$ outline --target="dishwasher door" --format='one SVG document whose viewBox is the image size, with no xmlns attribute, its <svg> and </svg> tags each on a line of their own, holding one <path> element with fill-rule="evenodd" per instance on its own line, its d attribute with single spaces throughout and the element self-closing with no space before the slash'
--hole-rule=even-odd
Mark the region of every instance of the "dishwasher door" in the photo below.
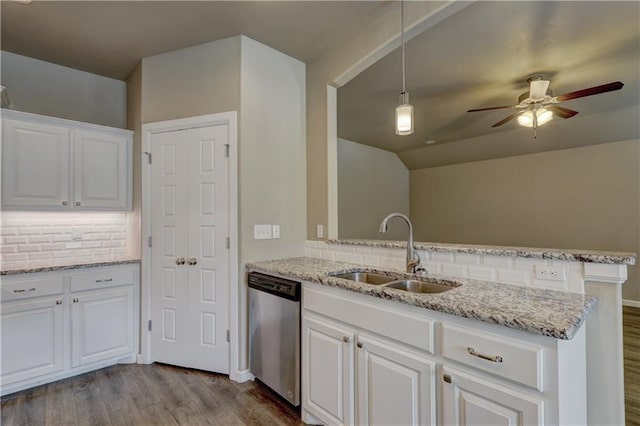
<svg viewBox="0 0 640 426">
<path fill-rule="evenodd" d="M 253 375 L 295 406 L 300 405 L 300 283 L 256 273 L 249 273 L 249 338 L 250 368 Z"/>
</svg>

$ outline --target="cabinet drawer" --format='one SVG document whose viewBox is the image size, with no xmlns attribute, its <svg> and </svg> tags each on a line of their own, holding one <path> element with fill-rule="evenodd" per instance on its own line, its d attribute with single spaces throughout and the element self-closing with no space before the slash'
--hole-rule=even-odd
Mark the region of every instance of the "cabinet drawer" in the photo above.
<svg viewBox="0 0 640 426">
<path fill-rule="evenodd" d="M 1 287 L 1 296 L 3 302 L 7 301 L 16 300 L 42 296 L 62 294 L 64 290 L 64 282 L 63 277 L 47 277 L 49 278 L 31 279 L 8 279 L 4 278 Z"/>
<path fill-rule="evenodd" d="M 477 330 L 442 323 L 442 354 L 444 358 L 450 359 L 499 376 L 524 384 L 543 391 L 543 347 L 526 342 L 495 335 Z"/>
<path fill-rule="evenodd" d="M 434 353 L 434 323 L 432 319 L 397 310 L 392 307 L 376 305 L 329 293 L 324 290 L 318 290 L 305 286 L 303 290 L 303 309 L 316 312 L 366 330 L 418 348 L 430 353 Z"/>
<path fill-rule="evenodd" d="M 131 285 L 135 282 L 134 275 L 135 268 L 129 267 L 124 268 L 111 268 L 99 271 L 94 271 L 83 273 L 77 273 L 70 276 L 71 288 L 71 293 L 75 292 L 95 289 L 112 287 L 126 285 Z"/>
</svg>

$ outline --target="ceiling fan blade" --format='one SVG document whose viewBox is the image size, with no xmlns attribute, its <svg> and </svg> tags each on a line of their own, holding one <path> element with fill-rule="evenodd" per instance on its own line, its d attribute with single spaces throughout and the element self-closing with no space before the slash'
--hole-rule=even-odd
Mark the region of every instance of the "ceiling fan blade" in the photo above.
<svg viewBox="0 0 640 426">
<path fill-rule="evenodd" d="M 612 91 L 619 90 L 623 87 L 623 83 L 619 81 L 615 82 L 580 90 L 572 92 L 557 96 L 556 99 L 561 102 L 574 99 L 598 94 Z"/>
<path fill-rule="evenodd" d="M 492 127 L 498 127 L 503 125 L 504 124 L 520 115 L 523 112 L 519 111 L 518 111 L 506 117 L 500 121 L 491 126 Z"/>
<path fill-rule="evenodd" d="M 529 97 L 534 100 L 543 99 L 546 93 L 550 83 L 550 81 L 546 80 L 532 80 L 530 83 Z"/>
<path fill-rule="evenodd" d="M 469 112 L 475 112 L 484 111 L 501 109 L 505 109 L 514 108 L 513 104 L 508 106 L 502 106 L 490 107 L 477 109 L 473 109 L 466 111 Z"/>
<path fill-rule="evenodd" d="M 556 116 L 565 119 L 570 118 L 578 114 L 578 111 L 573 110 L 559 106 L 556 105 L 546 106 L 547 109 L 552 111 L 555 117 Z"/>
</svg>

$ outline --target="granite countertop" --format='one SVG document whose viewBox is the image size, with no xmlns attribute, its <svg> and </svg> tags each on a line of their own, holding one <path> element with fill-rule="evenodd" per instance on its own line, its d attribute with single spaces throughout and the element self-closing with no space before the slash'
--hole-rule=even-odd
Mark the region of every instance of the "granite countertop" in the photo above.
<svg viewBox="0 0 640 426">
<path fill-rule="evenodd" d="M 86 263 L 84 262 L 73 264 L 54 266 L 35 267 L 29 268 L 6 270 L 0 270 L 0 276 L 44 272 L 88 268 L 110 266 L 124 264 L 140 263 L 140 259 L 125 258 L 121 259 L 98 262 L 90 262 Z"/>
<path fill-rule="evenodd" d="M 443 243 L 414 242 L 414 248 L 427 251 L 505 256 L 541 259 L 550 259 L 566 261 L 593 263 L 636 265 L 636 254 L 629 252 L 619 252 L 572 249 L 537 248 L 483 245 Z M 406 248 L 406 241 L 351 239 L 343 240 L 326 240 L 327 244 L 393 248 Z"/>
<path fill-rule="evenodd" d="M 444 283 L 450 285 L 463 284 L 449 291 L 433 294 L 419 294 L 328 276 L 329 273 L 365 270 L 389 275 L 388 272 L 349 263 L 304 257 L 247 263 L 246 268 L 251 271 L 280 275 L 296 279 L 318 283 L 380 298 L 392 300 L 432 310 L 516 329 L 531 333 L 567 340 L 572 339 L 596 303 L 596 298 L 575 293 L 518 286 L 500 283 L 450 277 L 432 274 L 426 277 L 427 281 Z M 410 277 L 410 275 L 399 271 L 392 271 L 394 276 Z"/>
</svg>

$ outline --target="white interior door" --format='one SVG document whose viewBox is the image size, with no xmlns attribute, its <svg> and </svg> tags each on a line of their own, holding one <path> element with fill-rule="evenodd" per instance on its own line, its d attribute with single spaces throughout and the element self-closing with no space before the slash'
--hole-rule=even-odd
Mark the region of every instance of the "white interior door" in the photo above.
<svg viewBox="0 0 640 426">
<path fill-rule="evenodd" d="M 228 232 L 228 165 L 225 151 L 228 140 L 228 125 L 219 125 L 171 132 L 154 134 L 151 141 L 152 149 L 152 267 L 151 282 L 152 304 L 152 357 L 154 361 L 218 372 L 228 373 L 229 347 L 226 337 L 228 326 L 229 275 L 227 242 Z"/>
<path fill-rule="evenodd" d="M 226 153 L 228 138 L 228 125 L 221 125 L 188 130 L 188 180 L 189 198 L 188 202 L 189 218 L 187 232 L 188 236 L 189 312 L 188 330 L 189 350 L 189 365 L 194 368 L 219 372 L 228 373 L 228 344 L 227 340 L 229 287 L 227 238 L 229 234 L 228 217 L 228 164 Z"/>
</svg>

